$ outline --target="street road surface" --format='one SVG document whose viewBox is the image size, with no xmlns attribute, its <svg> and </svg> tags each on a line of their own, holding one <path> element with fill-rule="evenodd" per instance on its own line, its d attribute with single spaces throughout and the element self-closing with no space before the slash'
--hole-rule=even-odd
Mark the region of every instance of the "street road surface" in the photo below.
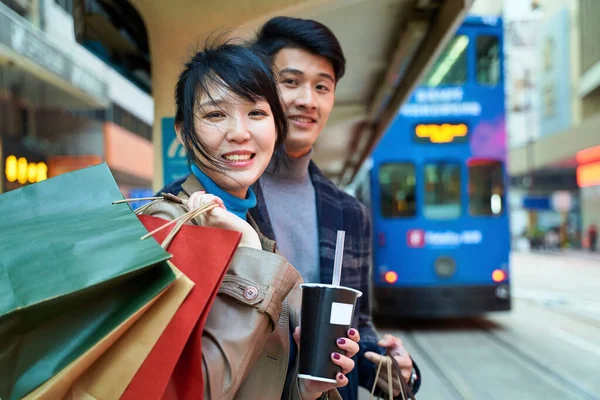
<svg viewBox="0 0 600 400">
<path fill-rule="evenodd" d="M 407 348 L 418 363 L 424 377 L 423 385 L 417 396 L 418 400 L 575 400 L 600 400 L 600 256 L 582 253 L 513 253 L 511 260 L 513 311 L 505 313 L 488 314 L 480 318 L 436 321 L 377 321 L 380 334 L 390 333 L 402 338 Z M 360 400 L 369 400 L 369 394 L 361 389 Z"/>
</svg>

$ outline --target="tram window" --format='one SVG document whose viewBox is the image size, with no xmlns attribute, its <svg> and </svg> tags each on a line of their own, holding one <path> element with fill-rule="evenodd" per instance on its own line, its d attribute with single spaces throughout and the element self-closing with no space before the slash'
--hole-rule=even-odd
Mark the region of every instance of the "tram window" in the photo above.
<svg viewBox="0 0 600 400">
<path fill-rule="evenodd" d="M 469 42 L 468 36 L 464 35 L 458 35 L 451 39 L 449 44 L 426 75 L 423 81 L 423 85 L 430 87 L 453 85 L 463 85 L 467 79 L 467 49 Z"/>
<path fill-rule="evenodd" d="M 477 82 L 480 84 L 490 86 L 494 86 L 498 84 L 500 79 L 501 66 L 500 59 L 500 45 L 498 37 L 494 36 L 478 36 L 476 42 L 476 72 Z"/>
<path fill-rule="evenodd" d="M 497 161 L 475 161 L 469 163 L 469 214 L 475 216 L 490 216 L 499 215 L 504 212 L 504 204 L 505 198 L 504 189 L 503 168 L 502 163 Z"/>
<path fill-rule="evenodd" d="M 458 218 L 461 214 L 461 179 L 460 164 L 456 163 L 432 163 L 425 165 L 424 171 L 425 187 L 425 193 L 423 214 L 426 218 L 438 220 L 445 220 Z"/>
<path fill-rule="evenodd" d="M 390 218 L 397 217 L 408 217 L 415 216 L 416 212 L 415 166 L 411 163 L 392 163 L 382 165 L 379 170 L 379 178 L 381 209 L 382 216 Z"/>
</svg>

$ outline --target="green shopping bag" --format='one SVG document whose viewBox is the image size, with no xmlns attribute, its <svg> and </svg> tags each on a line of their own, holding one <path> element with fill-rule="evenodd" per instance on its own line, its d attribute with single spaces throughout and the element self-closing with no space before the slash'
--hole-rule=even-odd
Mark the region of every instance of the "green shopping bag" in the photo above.
<svg viewBox="0 0 600 400">
<path fill-rule="evenodd" d="M 165 261 L 171 257 L 153 240 L 139 240 L 147 231 L 126 203 L 113 206 L 112 202 L 122 197 L 108 167 L 103 164 L 56 177 L 43 182 L 0 195 L 0 399 L 18 399 L 35 389 L 99 341 L 105 335 L 140 309 L 172 283 L 175 277 Z"/>
</svg>

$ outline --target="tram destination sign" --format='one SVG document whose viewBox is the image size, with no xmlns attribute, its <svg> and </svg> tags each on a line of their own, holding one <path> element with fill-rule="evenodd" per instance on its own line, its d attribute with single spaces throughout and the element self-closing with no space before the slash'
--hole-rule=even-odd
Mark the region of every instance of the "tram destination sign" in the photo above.
<svg viewBox="0 0 600 400">
<path fill-rule="evenodd" d="M 414 126 L 414 139 L 420 143 L 442 144 L 455 143 L 463 143 L 467 142 L 469 133 L 468 125 L 464 123 L 421 123 Z"/>
</svg>

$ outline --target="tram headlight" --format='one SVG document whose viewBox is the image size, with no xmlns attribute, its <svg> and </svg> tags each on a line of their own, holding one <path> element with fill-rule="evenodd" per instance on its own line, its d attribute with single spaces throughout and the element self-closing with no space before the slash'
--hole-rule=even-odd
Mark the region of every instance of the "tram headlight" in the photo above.
<svg viewBox="0 0 600 400">
<path fill-rule="evenodd" d="M 392 271 L 389 271 L 385 273 L 384 278 L 385 281 L 390 284 L 394 284 L 398 279 L 398 275 L 396 272 Z"/>
</svg>

